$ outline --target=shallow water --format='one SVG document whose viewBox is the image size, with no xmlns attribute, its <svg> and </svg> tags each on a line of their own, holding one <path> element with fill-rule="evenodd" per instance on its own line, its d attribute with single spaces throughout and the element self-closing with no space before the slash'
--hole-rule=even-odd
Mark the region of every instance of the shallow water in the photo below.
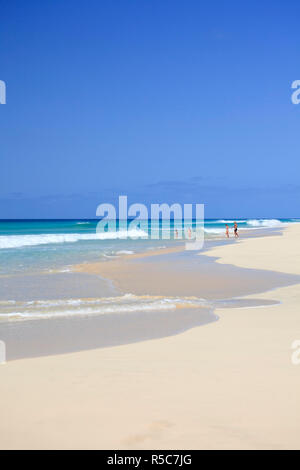
<svg viewBox="0 0 300 470">
<path fill-rule="evenodd" d="M 141 226 L 137 228 L 131 228 L 130 221 L 125 225 L 122 221 L 117 221 L 117 228 L 120 232 L 98 233 L 97 228 L 98 220 L 23 220 L 19 221 L 0 221 L 0 275 L 45 271 L 61 269 L 67 269 L 71 265 L 87 262 L 99 261 L 114 258 L 126 253 L 136 253 L 158 248 L 177 245 L 179 241 L 174 239 L 174 221 L 170 221 L 170 238 L 165 238 L 168 234 L 168 225 L 161 221 L 141 221 Z M 266 219 L 252 220 L 243 219 L 238 221 L 240 233 L 251 233 L 284 227 L 288 223 L 293 223 L 292 219 Z M 233 220 L 222 220 L 210 219 L 205 221 L 204 230 L 206 240 L 224 239 L 225 229 L 225 222 L 229 223 L 231 234 Z M 155 240 L 148 237 L 153 227 L 159 228 L 159 239 Z M 196 225 L 195 221 L 186 222 L 196 231 Z"/>
<path fill-rule="evenodd" d="M 255 307 L 277 303 L 269 301 L 237 299 L 233 297 L 260 292 L 299 281 L 296 277 L 277 273 L 249 270 L 223 265 L 217 265 L 214 260 L 194 251 L 185 251 L 131 260 L 132 267 L 140 265 L 142 269 L 136 278 L 130 270 L 125 271 L 125 278 L 129 285 L 116 287 L 116 283 L 108 276 L 72 272 L 72 264 L 118 259 L 122 255 L 178 245 L 178 240 L 118 240 L 94 238 L 96 221 L 37 221 L 0 223 L 0 287 L 0 339 L 6 343 L 7 359 L 11 360 L 20 358 L 61 353 L 130 343 L 173 335 L 193 327 L 207 324 L 218 319 L 214 312 L 218 308 L 236 308 Z M 268 235 L 284 225 L 287 221 L 246 221 L 239 221 L 239 226 L 252 227 L 247 236 Z M 217 235 L 224 229 L 224 221 L 206 221 L 207 239 L 204 252 L 218 243 L 234 243 L 234 240 L 219 240 Z M 154 276 L 149 280 L 147 276 L 151 271 Z M 266 231 L 267 222 L 271 228 Z"/>
<path fill-rule="evenodd" d="M 254 299 L 249 300 L 237 299 L 229 302 L 206 303 L 202 306 L 198 305 L 195 309 L 196 303 L 193 299 L 194 308 L 172 308 L 158 311 L 154 310 L 135 310 L 118 313 L 109 312 L 109 314 L 101 313 L 95 316 L 91 315 L 81 317 L 59 318 L 32 320 L 0 324 L 0 336 L 6 345 L 6 360 L 8 361 L 24 358 L 59 354 L 121 345 L 161 338 L 178 334 L 195 327 L 202 326 L 217 321 L 218 317 L 215 313 L 214 308 L 239 308 L 276 305 L 275 301 L 265 301 Z"/>
</svg>

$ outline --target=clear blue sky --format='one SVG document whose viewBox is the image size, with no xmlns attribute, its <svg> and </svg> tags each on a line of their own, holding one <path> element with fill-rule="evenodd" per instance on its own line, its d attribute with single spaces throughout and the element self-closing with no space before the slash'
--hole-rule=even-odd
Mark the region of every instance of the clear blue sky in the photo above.
<svg viewBox="0 0 300 470">
<path fill-rule="evenodd" d="M 97 203 L 114 202 L 117 194 L 128 194 L 130 202 L 181 202 L 206 203 L 206 217 L 300 217 L 300 154 L 299 150 L 300 106 L 291 104 L 291 83 L 300 77 L 300 1 L 279 1 L 121 0 L 1 0 L 0 5 L 1 20 L 0 37 L 1 56 L 0 77 L 7 84 L 7 105 L 0 105 L 0 218 L 94 217 Z"/>
</svg>

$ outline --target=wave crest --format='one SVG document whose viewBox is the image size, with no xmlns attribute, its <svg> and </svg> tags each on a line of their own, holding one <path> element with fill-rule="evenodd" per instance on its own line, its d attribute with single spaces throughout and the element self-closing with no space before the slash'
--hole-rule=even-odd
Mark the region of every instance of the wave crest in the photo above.
<svg viewBox="0 0 300 470">
<path fill-rule="evenodd" d="M 249 220 L 247 221 L 247 225 L 249 225 L 253 227 L 277 227 L 285 225 L 284 223 L 277 219 L 252 219 L 254 220 Z"/>
<path fill-rule="evenodd" d="M 132 238 L 147 238 L 148 234 L 142 230 L 132 229 L 134 230 L 124 231 L 82 234 L 78 233 L 47 234 L 33 235 L 20 235 L 0 236 L 0 249 L 5 249 L 18 248 L 28 246 L 46 245 L 51 244 L 73 243 L 84 240 L 88 241 L 91 240 L 108 240 Z"/>
<path fill-rule="evenodd" d="M 101 298 L 79 299 L 39 300 L 34 301 L 20 302 L 2 301 L 1 306 L 0 321 L 8 321 L 32 319 L 44 319 L 73 316 L 83 316 L 98 315 L 117 314 L 171 310 L 179 308 L 196 308 L 207 307 L 207 302 L 203 298 L 185 297 L 172 297 L 150 296 L 146 295 L 142 296 L 137 296 L 133 294 L 124 294 L 123 296 Z"/>
</svg>

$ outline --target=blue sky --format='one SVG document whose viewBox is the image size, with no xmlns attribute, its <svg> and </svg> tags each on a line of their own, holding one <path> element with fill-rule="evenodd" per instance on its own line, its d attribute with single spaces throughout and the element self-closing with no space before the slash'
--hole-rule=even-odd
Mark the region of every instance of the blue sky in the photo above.
<svg viewBox="0 0 300 470">
<path fill-rule="evenodd" d="M 300 217 L 299 149 L 300 106 L 291 103 L 291 83 L 300 77 L 299 57 L 300 53 L 300 1 L 224 1 L 206 2 L 198 0 L 90 0 L 86 2 L 75 0 L 12 0 L 1 4 L 0 46 L 1 50 L 0 77 L 7 85 L 7 104 L 0 107 L 0 218 L 94 217 L 97 205 L 103 202 L 115 202 L 118 194 L 127 194 L 130 202 L 175 202 L 206 203 L 206 217 Z"/>
</svg>

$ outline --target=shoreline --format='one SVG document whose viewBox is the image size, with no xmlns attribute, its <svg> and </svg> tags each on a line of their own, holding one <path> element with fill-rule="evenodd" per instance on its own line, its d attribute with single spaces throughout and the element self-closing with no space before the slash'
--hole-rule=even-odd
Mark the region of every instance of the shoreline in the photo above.
<svg viewBox="0 0 300 470">
<path fill-rule="evenodd" d="M 198 328 L 192 328 L 178 335 L 131 344 L 69 354 L 14 361 L 0 367 L 2 390 L 0 434 L 0 447 L 4 449 L 22 448 L 153 449 L 299 449 L 300 421 L 300 368 L 291 363 L 291 343 L 300 336 L 299 323 L 300 284 L 298 283 L 258 294 L 249 294 L 244 298 L 274 299 L 280 301 L 280 305 L 257 308 L 217 308 L 216 313 L 221 320 Z M 213 259 L 218 267 L 233 265 L 246 269 L 275 273 L 277 279 L 283 275 L 300 276 L 300 250 L 299 245 L 300 225 L 286 228 L 280 236 L 243 239 L 242 243 L 223 245 L 208 251 L 205 256 Z M 151 266 L 151 261 L 134 260 L 131 265 L 147 264 Z M 22 389 L 22 401 L 18 398 Z"/>
<path fill-rule="evenodd" d="M 262 300 L 256 297 L 247 300 L 246 296 L 270 292 L 277 288 L 300 282 L 300 277 L 274 272 L 244 269 L 228 265 L 223 267 L 217 264 L 215 256 L 206 256 L 212 250 L 231 245 L 225 239 L 225 243 L 208 243 L 202 251 L 185 251 L 184 246 L 154 250 L 150 252 L 125 255 L 109 261 L 83 264 L 74 268 L 70 274 L 52 274 L 38 283 L 39 288 L 34 301 L 22 301 L 22 294 L 18 292 L 19 302 L 1 302 L 2 313 L 0 317 L 0 338 L 5 342 L 7 361 L 69 353 L 134 343 L 179 334 L 186 330 L 218 320 L 217 308 L 255 308 L 278 304 L 276 299 Z M 45 284 L 57 293 L 58 283 L 62 285 L 63 298 L 51 295 L 41 301 L 40 292 Z M 77 297 L 70 298 L 67 292 L 75 283 L 77 287 Z M 83 297 L 78 294 L 86 292 L 86 280 L 90 288 L 89 293 L 95 296 Z M 37 276 L 27 276 L 26 282 L 37 279 Z M 234 251 L 236 246 L 235 239 L 231 244 Z M 100 288 L 101 297 L 97 292 Z"/>
<path fill-rule="evenodd" d="M 286 273 L 279 273 L 275 270 L 257 269 L 246 266 L 238 266 L 232 263 L 219 263 L 214 254 L 226 247 L 230 246 L 233 254 L 238 243 L 282 236 L 282 229 L 279 234 L 268 233 L 264 236 L 225 240 L 216 243 L 211 241 L 200 251 L 186 251 L 184 246 L 157 250 L 150 253 L 147 252 L 127 255 L 103 262 L 86 263 L 73 266 L 72 272 L 98 275 L 112 283 L 122 294 L 172 296 L 194 296 L 208 300 L 228 299 L 266 292 L 282 286 L 300 282 L 300 278 Z"/>
</svg>

